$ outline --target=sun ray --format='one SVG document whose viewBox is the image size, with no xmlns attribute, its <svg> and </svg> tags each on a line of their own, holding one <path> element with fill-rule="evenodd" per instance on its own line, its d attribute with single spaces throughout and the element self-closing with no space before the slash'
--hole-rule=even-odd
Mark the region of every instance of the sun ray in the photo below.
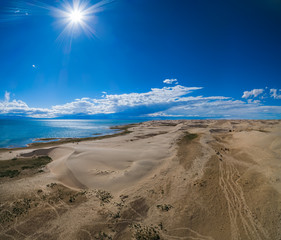
<svg viewBox="0 0 281 240">
<path fill-rule="evenodd" d="M 71 48 L 72 39 L 83 33 L 88 37 L 91 38 L 97 38 L 94 24 L 95 22 L 96 14 L 105 10 L 109 4 L 116 0 L 102 0 L 94 4 L 90 4 L 92 0 L 65 0 L 57 1 L 56 5 L 51 5 L 46 3 L 39 0 L 30 0 L 20 7 L 11 10 L 11 12 L 17 17 L 21 16 L 23 9 L 29 9 L 32 13 L 32 15 L 46 14 L 48 10 L 50 15 L 56 19 L 55 27 L 61 28 L 61 32 L 58 35 L 56 41 L 58 41 L 60 46 L 63 42 L 67 49 Z M 0 22 L 7 21 L 8 17 L 6 18 L 0 18 Z M 8 12 L 5 16 L 8 16 Z"/>
<path fill-rule="evenodd" d="M 64 29 L 61 34 L 69 33 L 73 36 L 77 31 L 78 33 L 81 28 L 87 36 L 94 37 L 95 33 L 93 22 L 94 17 L 95 19 L 95 14 L 104 10 L 104 6 L 114 1 L 112 0 L 103 0 L 93 5 L 89 5 L 89 2 L 81 0 L 72 0 L 72 2 L 68 1 L 64 1 L 60 9 L 54 9 L 56 17 L 60 18 L 62 23 L 64 24 Z"/>
</svg>

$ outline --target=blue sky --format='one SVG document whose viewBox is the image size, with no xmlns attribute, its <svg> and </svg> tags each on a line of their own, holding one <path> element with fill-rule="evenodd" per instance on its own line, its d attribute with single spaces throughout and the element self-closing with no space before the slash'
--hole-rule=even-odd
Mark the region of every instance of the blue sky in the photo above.
<svg viewBox="0 0 281 240">
<path fill-rule="evenodd" d="M 64 7 L 68 3 L 72 5 L 72 1 L 45 0 L 38 1 L 2 0 L 0 4 L 0 82 L 0 116 L 53 117 L 74 117 L 78 116 L 109 117 L 136 117 L 225 118 L 281 118 L 281 2 L 274 0 L 239 1 L 177 0 L 139 0 L 87 1 L 85 7 L 94 9 L 83 21 L 93 32 L 84 32 L 80 23 L 75 23 L 72 30 L 62 32 L 70 20 L 57 10 L 71 12 Z"/>
</svg>

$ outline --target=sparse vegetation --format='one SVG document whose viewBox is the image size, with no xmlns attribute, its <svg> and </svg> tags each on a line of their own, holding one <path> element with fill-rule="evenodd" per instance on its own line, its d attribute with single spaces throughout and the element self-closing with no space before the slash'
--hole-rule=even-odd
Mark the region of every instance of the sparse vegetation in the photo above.
<svg viewBox="0 0 281 240">
<path fill-rule="evenodd" d="M 6 222 L 11 222 L 13 221 L 15 217 L 14 216 L 11 212 L 7 210 L 3 210 L 0 215 L 0 223 L 2 223 L 2 224 Z"/>
<path fill-rule="evenodd" d="M 134 224 L 133 226 L 135 231 L 134 238 L 137 240 L 158 240 L 160 239 L 159 232 L 153 227 L 143 226 L 139 224 Z"/>
<path fill-rule="evenodd" d="M 112 198 L 113 198 L 111 194 L 109 192 L 102 190 L 98 190 L 96 194 L 96 197 L 100 199 L 102 203 L 109 203 Z"/>
<path fill-rule="evenodd" d="M 172 205 L 168 204 L 164 204 L 162 205 L 157 205 L 157 208 L 162 210 L 163 211 L 169 211 L 172 207 Z"/>
<path fill-rule="evenodd" d="M 41 189 L 34 190 L 34 192 L 29 195 L 19 199 L 13 202 L 1 202 L 0 209 L 0 223 L 4 226 L 10 225 L 13 222 L 18 218 L 23 219 L 27 217 L 28 219 L 29 211 L 32 215 L 37 212 L 38 214 L 39 209 L 45 209 L 47 204 L 52 205 L 57 208 L 56 204 L 59 202 L 63 202 L 67 204 L 72 204 L 78 205 L 86 200 L 85 196 L 86 191 L 79 191 L 81 192 L 74 191 L 56 183 L 47 184 L 49 185 L 50 189 L 45 192 Z"/>
<path fill-rule="evenodd" d="M 27 169 L 31 169 L 35 167 L 33 166 L 22 166 L 21 169 L 23 170 Z"/>
<path fill-rule="evenodd" d="M 158 225 L 160 228 L 160 230 L 163 230 L 163 223 L 161 221 Z"/>
<path fill-rule="evenodd" d="M 46 186 L 52 188 L 53 188 L 58 185 L 56 184 L 58 183 L 49 183 L 51 184 L 47 184 Z"/>
<path fill-rule="evenodd" d="M 100 231 L 97 236 L 94 237 L 94 239 L 99 240 L 112 240 L 112 237 L 104 232 Z"/>
<path fill-rule="evenodd" d="M 125 200 L 126 199 L 130 196 L 127 195 L 120 195 L 120 198 L 123 203 Z"/>
<path fill-rule="evenodd" d="M 113 219 L 116 219 L 122 217 L 120 215 L 120 211 L 117 212 L 117 213 L 113 215 Z"/>
<path fill-rule="evenodd" d="M 48 141 L 57 140 L 60 138 L 42 138 L 38 139 L 35 139 L 35 141 Z"/>
<path fill-rule="evenodd" d="M 23 214 L 26 214 L 31 207 L 31 201 L 33 200 L 25 198 L 21 201 L 18 201 L 14 203 L 14 206 L 12 212 L 15 216 L 16 217 Z"/>
<path fill-rule="evenodd" d="M 31 207 L 32 200 L 28 198 L 24 198 L 24 199 L 14 202 L 8 207 L 4 207 L 6 208 L 0 213 L 0 223 L 12 222 L 15 218 L 25 214 L 28 213 L 28 212 Z"/>
<path fill-rule="evenodd" d="M 269 131 L 262 129 L 258 129 L 257 131 L 265 133 L 268 133 Z"/>
<path fill-rule="evenodd" d="M 1 171 L 0 173 L 0 177 L 7 177 L 12 178 L 18 176 L 20 172 L 17 170 L 4 170 L 6 171 Z"/>
<path fill-rule="evenodd" d="M 196 134 L 186 133 L 186 135 L 182 138 L 187 142 L 188 142 L 194 139 L 199 135 Z"/>
<path fill-rule="evenodd" d="M 68 204 L 72 204 L 76 202 L 80 202 L 80 201 L 85 198 L 81 198 L 81 196 L 85 195 L 86 191 L 75 192 L 59 184 L 55 183 L 49 183 L 51 184 L 47 184 L 46 186 L 51 189 L 52 193 L 48 198 L 47 197 L 43 195 L 41 196 L 43 200 L 46 200 L 46 198 L 50 204 L 59 202 L 61 200 Z"/>
<path fill-rule="evenodd" d="M 14 158 L 11 160 L 6 160 L 0 161 L 0 177 L 6 177 L 13 178 L 21 174 L 23 170 L 28 170 L 37 169 L 43 167 L 47 164 L 52 160 L 50 157 L 46 156 L 39 156 L 41 157 L 33 158 Z"/>
<path fill-rule="evenodd" d="M 76 201 L 76 197 L 77 199 L 80 195 L 81 196 L 85 194 L 85 192 L 79 192 L 75 194 L 71 194 L 69 198 L 69 202 L 72 203 L 74 203 Z"/>
<path fill-rule="evenodd" d="M 193 140 L 199 136 L 197 134 L 193 134 L 188 132 L 185 132 L 185 134 L 178 142 L 179 146 L 182 146 L 188 144 Z"/>
</svg>

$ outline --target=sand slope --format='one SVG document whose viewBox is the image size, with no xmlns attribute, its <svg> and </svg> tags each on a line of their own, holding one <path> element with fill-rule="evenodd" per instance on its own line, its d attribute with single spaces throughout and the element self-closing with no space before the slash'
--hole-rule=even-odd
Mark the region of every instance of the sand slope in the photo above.
<svg viewBox="0 0 281 240">
<path fill-rule="evenodd" d="M 45 167 L 43 172 L 24 178 L 20 175 L 12 179 L 0 178 L 0 214 L 1 228 L 0 239 L 203 239 L 261 239 L 281 239 L 281 121 L 211 120 L 200 120 L 182 121 L 155 121 L 145 122 L 131 128 L 129 134 L 102 140 L 63 144 L 39 150 L 29 149 L 0 153 L 0 158 L 22 154 L 27 157 L 43 154 L 48 155 L 54 160 Z M 18 214 L 20 209 L 24 209 L 24 213 Z M 10 221 L 5 220 L 11 215 Z"/>
</svg>

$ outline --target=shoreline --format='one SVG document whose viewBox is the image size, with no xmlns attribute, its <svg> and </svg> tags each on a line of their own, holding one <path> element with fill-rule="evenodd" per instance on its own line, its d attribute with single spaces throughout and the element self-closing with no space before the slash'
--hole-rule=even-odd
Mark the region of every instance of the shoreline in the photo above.
<svg viewBox="0 0 281 240">
<path fill-rule="evenodd" d="M 220 121 L 222 122 L 227 121 L 232 122 L 230 121 L 239 122 L 243 121 L 260 122 L 264 122 L 281 121 L 281 119 L 245 119 L 191 119 L 178 119 L 176 120 L 151 120 L 135 123 L 113 126 L 109 127 L 110 129 L 115 130 L 119 130 L 121 131 L 115 133 L 109 134 L 99 135 L 101 134 L 93 134 L 92 133 L 93 137 L 61 138 L 39 138 L 32 140 L 35 142 L 32 142 L 22 147 L 12 147 L 10 148 L 6 147 L 0 148 L 0 153 L 3 152 L 9 151 L 29 149 L 38 148 L 43 148 L 48 147 L 55 146 L 68 143 L 74 143 L 86 141 L 106 139 L 105 138 L 117 137 L 121 135 L 130 133 L 131 132 L 127 129 L 134 126 L 136 126 L 145 122 L 162 121 L 188 121 L 193 122 L 200 121 L 198 122 L 207 121 L 205 122 L 212 121 Z"/>
<path fill-rule="evenodd" d="M 68 143 L 74 143 L 86 141 L 106 139 L 107 138 L 115 137 L 130 133 L 131 132 L 127 129 L 136 125 L 141 124 L 139 123 L 131 123 L 133 124 L 128 124 L 117 126 L 113 126 L 109 128 L 115 130 L 121 130 L 119 131 L 111 134 L 107 134 L 99 136 L 88 137 L 76 138 L 50 138 L 50 141 L 46 139 L 49 139 L 47 138 L 41 138 L 44 139 L 49 142 L 33 142 L 24 147 L 4 148 L 0 148 L 0 153 L 3 152 L 19 150 L 31 149 L 36 148 L 36 149 L 41 148 L 50 147 Z M 39 141 L 42 139 L 34 139 Z M 56 140 L 54 139 L 58 139 L 57 141 L 53 141 L 51 140 Z"/>
</svg>

